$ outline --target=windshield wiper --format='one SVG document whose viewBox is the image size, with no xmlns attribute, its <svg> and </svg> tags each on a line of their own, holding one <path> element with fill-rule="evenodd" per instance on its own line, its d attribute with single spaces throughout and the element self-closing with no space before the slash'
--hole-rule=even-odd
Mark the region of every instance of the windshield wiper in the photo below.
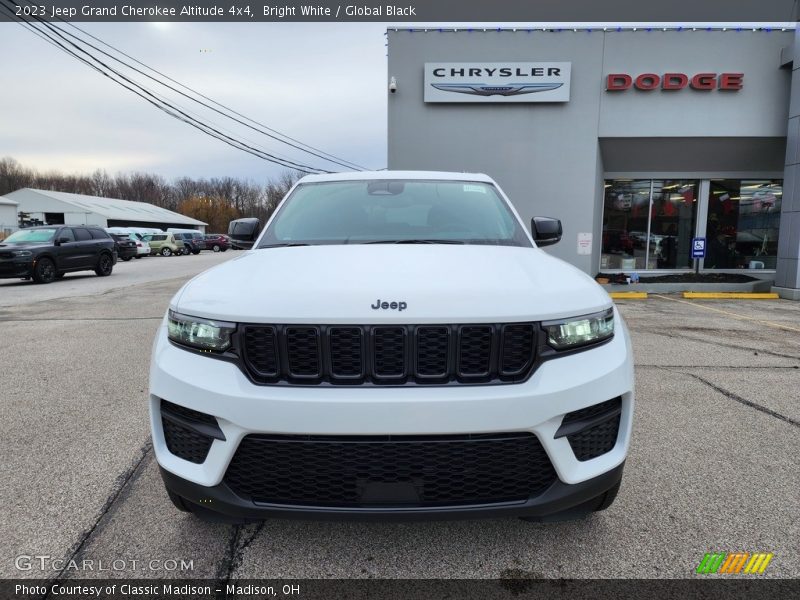
<svg viewBox="0 0 800 600">
<path fill-rule="evenodd" d="M 459 240 L 441 239 L 403 239 L 401 240 L 383 240 L 363 242 L 366 244 L 462 244 L 462 246 L 465 242 Z"/>
<path fill-rule="evenodd" d="M 257 249 L 271 248 L 280 247 L 288 247 L 307 246 L 311 245 L 307 243 L 291 243 L 283 243 L 273 244 L 261 246 Z"/>
</svg>

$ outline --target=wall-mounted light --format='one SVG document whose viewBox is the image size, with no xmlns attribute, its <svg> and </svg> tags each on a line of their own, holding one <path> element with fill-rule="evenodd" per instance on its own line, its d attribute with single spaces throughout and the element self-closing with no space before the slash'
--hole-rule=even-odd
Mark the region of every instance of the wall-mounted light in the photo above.
<svg viewBox="0 0 800 600">
<path fill-rule="evenodd" d="M 396 93 L 397 89 L 397 81 L 396 79 L 393 75 L 390 79 L 389 86 L 389 91 L 392 93 Z"/>
</svg>

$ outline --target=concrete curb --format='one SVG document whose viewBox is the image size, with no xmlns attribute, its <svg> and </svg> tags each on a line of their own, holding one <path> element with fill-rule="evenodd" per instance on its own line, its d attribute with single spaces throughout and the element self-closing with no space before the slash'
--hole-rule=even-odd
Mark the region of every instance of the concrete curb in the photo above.
<svg viewBox="0 0 800 600">
<path fill-rule="evenodd" d="M 637 291 L 628 291 L 624 292 L 610 292 L 609 294 L 612 299 L 647 299 L 649 295 L 645 292 Z"/>
</svg>

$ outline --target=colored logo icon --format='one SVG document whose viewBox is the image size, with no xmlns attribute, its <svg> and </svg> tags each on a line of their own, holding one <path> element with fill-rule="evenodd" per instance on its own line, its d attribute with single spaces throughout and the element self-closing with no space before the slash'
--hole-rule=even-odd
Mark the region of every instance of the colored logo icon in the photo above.
<svg viewBox="0 0 800 600">
<path fill-rule="evenodd" d="M 715 553 L 706 553 L 696 569 L 696 574 L 763 574 L 769 564 L 774 556 L 774 553 L 751 553 L 745 552 L 735 553 L 717 552 Z"/>
</svg>

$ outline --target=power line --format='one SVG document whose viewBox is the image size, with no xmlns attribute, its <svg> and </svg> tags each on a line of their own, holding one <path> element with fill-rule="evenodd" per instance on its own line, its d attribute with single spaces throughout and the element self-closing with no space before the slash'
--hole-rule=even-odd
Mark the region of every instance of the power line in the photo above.
<svg viewBox="0 0 800 600">
<path fill-rule="evenodd" d="M 367 168 L 309 145 L 258 122 L 213 99 L 151 67 L 110 44 L 60 17 L 57 17 L 60 21 L 109 48 L 121 55 L 183 88 L 239 117 L 260 127 L 256 127 L 189 95 L 108 53 L 87 41 L 63 29 L 59 30 L 117 62 L 194 102 L 199 104 L 221 115 L 272 139 L 304 152 L 346 168 L 358 170 L 368 170 Z M 35 4 L 30 0 L 26 0 L 30 5 Z M 282 136 L 285 140 L 275 136 Z"/>
<path fill-rule="evenodd" d="M 301 164 L 274 156 L 258 148 L 248 145 L 185 113 L 184 111 L 156 95 L 150 90 L 131 80 L 59 34 L 57 29 L 44 22 L 39 22 L 67 43 L 88 56 L 92 60 L 109 70 L 107 71 L 99 67 L 68 48 L 49 33 L 41 29 L 37 29 L 30 23 L 16 17 L 7 6 L 0 4 L 13 19 L 26 26 L 31 31 L 66 53 L 87 65 L 119 85 L 137 95 L 173 117 L 192 126 L 205 133 L 236 148 L 273 163 L 307 173 L 318 172 L 329 172 L 317 168 Z M 133 88 L 110 75 L 108 71 L 112 72 L 119 78 L 129 83 Z"/>
<path fill-rule="evenodd" d="M 19 23 L 24 25 L 28 25 L 28 31 L 29 31 L 55 48 L 60 50 L 64 49 L 49 38 L 43 34 L 39 32 L 39 30 L 28 23 Z M 184 108 L 184 110 L 198 117 L 201 117 L 201 115 L 194 113 L 188 109 Z M 256 145 L 258 143 L 246 138 L 241 138 Z M 3 4 L 0 4 L 0 8 L 4 8 L 9 15 L 8 10 Z M 289 159 L 285 156 L 275 155 L 282 159 Z M 234 132 L 228 131 L 229 134 Z M 169 115 L 174 117 L 177 115 Z"/>
<path fill-rule="evenodd" d="M 91 38 L 151 71 L 206 100 L 226 110 L 235 115 L 263 128 L 272 133 L 283 137 L 304 147 L 298 149 L 308 152 L 306 148 L 317 152 L 321 154 L 310 153 L 316 156 L 330 160 L 335 163 L 350 168 L 355 168 L 358 170 L 369 170 L 369 168 L 329 153 L 291 137 L 251 118 L 221 103 L 178 81 L 158 70 L 149 66 L 119 49 L 86 31 L 78 27 L 71 22 L 65 20 L 59 17 L 64 23 Z M 268 134 L 252 127 L 251 128 L 267 136 Z M 206 106 L 205 104 L 193 98 L 189 97 L 192 100 Z M 273 138 L 282 143 L 288 143 L 283 140 Z M 159 81 L 160 84 L 173 89 L 173 88 Z M 219 113 L 231 119 L 233 118 L 223 113 Z M 293 147 L 298 147 L 291 144 L 287 144 Z M 92 45 L 87 42 L 83 41 L 88 45 Z M 233 119 L 233 120 L 242 123 L 236 119 Z M 244 125 L 250 127 L 245 122 Z M 32 0 L 26 0 L 30 3 Z"/>
<path fill-rule="evenodd" d="M 59 48 L 66 53 L 87 65 L 119 85 L 135 94 L 169 115 L 196 128 L 205 133 L 236 148 L 273 163 L 307 173 L 320 172 L 330 172 L 320 169 L 277 157 L 225 134 L 214 127 L 192 117 L 178 107 L 168 102 L 140 84 L 132 80 L 106 64 L 84 49 L 60 35 L 61 30 L 41 20 L 36 20 L 66 43 L 72 46 L 98 64 L 103 66 L 107 71 L 75 53 L 43 29 L 34 27 L 33 24 L 17 18 L 7 5 L 0 4 L 11 17 L 25 26 L 31 31 Z M 110 75 L 109 71 L 129 84 L 127 85 Z"/>
</svg>

